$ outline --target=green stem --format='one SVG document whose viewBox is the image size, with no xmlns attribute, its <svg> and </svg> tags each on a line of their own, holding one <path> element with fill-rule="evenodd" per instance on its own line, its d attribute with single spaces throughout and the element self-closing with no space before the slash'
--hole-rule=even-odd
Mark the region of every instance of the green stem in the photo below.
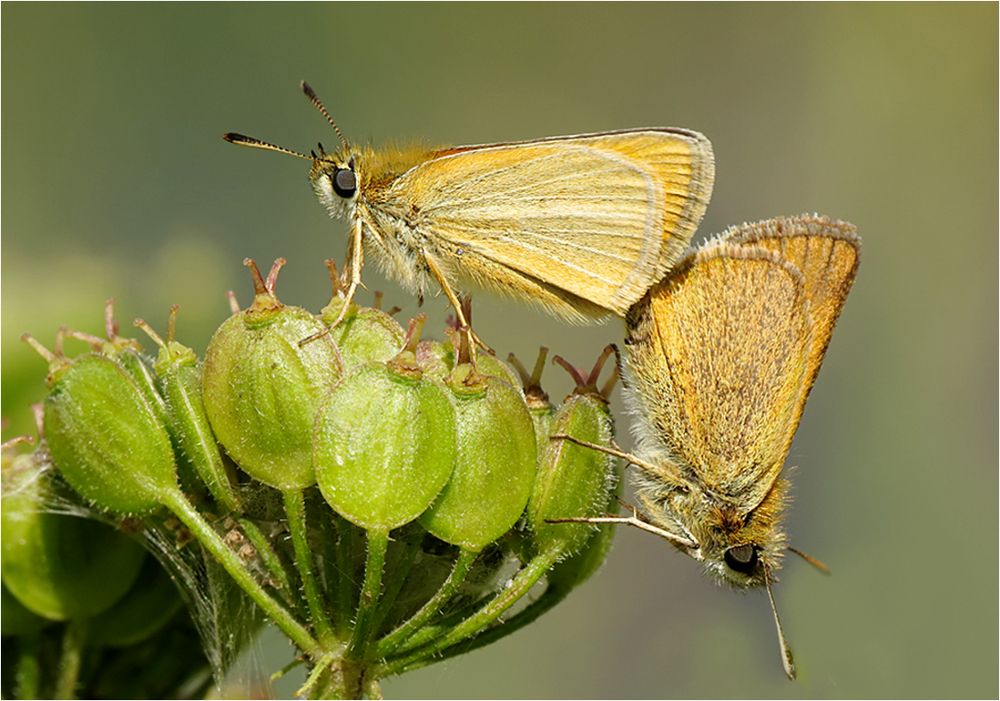
<svg viewBox="0 0 1000 701">
<path fill-rule="evenodd" d="M 326 654 L 318 660 L 308 676 L 304 684 L 296 692 L 296 696 L 303 698 L 315 698 L 312 694 L 313 690 L 326 672 L 336 657 L 336 653 L 332 651 Z"/>
<path fill-rule="evenodd" d="M 310 698 L 321 699 L 357 699 L 365 697 L 362 687 L 363 681 L 363 668 L 357 664 L 341 657 L 330 664 L 328 672 L 322 680 L 320 685 L 314 689 L 316 693 Z"/>
<path fill-rule="evenodd" d="M 407 667 L 405 671 L 410 671 L 428 664 L 459 655 L 467 653 L 493 643 L 513 633 L 531 623 L 559 603 L 567 596 L 571 589 L 558 589 L 550 587 L 536 600 L 509 619 L 504 620 L 502 625 L 493 626 L 474 637 L 449 648 L 433 659 L 426 658 Z"/>
<path fill-rule="evenodd" d="M 69 621 L 66 625 L 63 636 L 61 653 L 53 695 L 57 699 L 76 699 L 76 689 L 78 685 L 86 634 L 85 621 Z"/>
<path fill-rule="evenodd" d="M 296 657 L 279 670 L 271 674 L 269 678 L 269 682 L 273 683 L 281 679 L 297 667 L 305 663 L 305 659 L 301 657 Z"/>
<path fill-rule="evenodd" d="M 247 518 L 236 519 L 270 575 L 274 579 L 275 586 L 290 605 L 293 605 L 291 585 L 281 559 L 255 523 Z"/>
<path fill-rule="evenodd" d="M 462 548 L 451 572 L 434 596 L 425 603 L 423 607 L 407 620 L 387 635 L 379 642 L 375 657 L 384 658 L 390 655 L 415 632 L 428 623 L 453 596 L 464 581 L 479 554 L 479 550 L 473 551 Z"/>
<path fill-rule="evenodd" d="M 41 692 L 40 637 L 36 634 L 32 634 L 17 638 L 18 656 L 16 666 L 14 692 L 14 697 L 20 699 L 31 699 L 42 698 Z"/>
<path fill-rule="evenodd" d="M 365 576 L 359 600 L 354 628 L 345 656 L 351 660 L 361 660 L 365 658 L 370 640 L 374 632 L 377 605 L 380 593 L 386 553 L 388 546 L 388 531 L 368 530 L 367 535 L 367 555 L 365 567 Z"/>
<path fill-rule="evenodd" d="M 308 542 L 304 494 L 304 490 L 290 490 L 283 492 L 285 508 L 297 566 L 312 620 L 319 641 L 327 648 L 335 642 L 331 624 L 313 572 L 312 555 Z"/>
<path fill-rule="evenodd" d="M 354 526 L 344 518 L 335 515 L 337 530 L 337 543 L 335 553 L 335 560 L 337 572 L 336 603 L 335 611 L 342 612 L 342 617 L 337 622 L 342 634 L 346 635 L 349 630 L 347 612 L 355 609 L 357 587 L 354 577 Z"/>
<path fill-rule="evenodd" d="M 393 561 L 387 561 L 387 575 L 384 580 L 382 593 L 375 616 L 374 629 L 378 630 L 396 602 L 399 594 L 407 580 L 419 550 L 419 544 L 408 541 L 404 541 L 399 544 L 402 552 L 398 552 Z"/>
<path fill-rule="evenodd" d="M 405 656 L 387 663 L 378 670 L 378 676 L 383 677 L 398 673 L 424 659 L 435 655 L 453 645 L 477 634 L 493 622 L 522 597 L 547 573 L 559 558 L 559 550 L 554 550 L 542 553 L 531 560 L 521 569 L 508 586 L 501 591 L 477 612 L 452 628 L 444 635 L 429 644 Z"/>
<path fill-rule="evenodd" d="M 222 566 L 229 574 L 238 586 L 243 589 L 273 623 L 304 652 L 313 658 L 323 654 L 320 646 L 305 627 L 300 624 L 280 603 L 270 596 L 245 567 L 239 557 L 234 553 L 181 492 L 166 495 L 163 502 L 191 532 L 205 548 Z"/>
<path fill-rule="evenodd" d="M 432 642 L 449 631 L 456 625 L 475 613 L 483 606 L 494 598 L 495 592 L 491 595 L 485 596 L 466 603 L 456 610 L 451 612 L 445 616 L 440 617 L 436 622 L 427 624 L 402 643 L 392 655 L 399 658 Z"/>
</svg>

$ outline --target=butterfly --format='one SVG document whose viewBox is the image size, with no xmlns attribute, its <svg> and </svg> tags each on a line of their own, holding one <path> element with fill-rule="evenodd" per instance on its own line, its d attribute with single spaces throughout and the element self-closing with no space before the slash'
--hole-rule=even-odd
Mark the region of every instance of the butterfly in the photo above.
<svg viewBox="0 0 1000 701">
<path fill-rule="evenodd" d="M 860 240 L 853 225 L 819 216 L 796 216 L 736 226 L 687 254 L 676 267 L 627 312 L 624 369 L 628 403 L 635 416 L 636 455 L 590 445 L 621 456 L 637 468 L 633 474 L 638 504 L 631 516 L 610 516 L 568 520 L 628 524 L 657 534 L 700 563 L 711 577 L 743 589 L 765 586 L 774 614 L 786 675 L 794 679 L 795 667 L 778 618 L 771 587 L 786 551 L 792 550 L 823 569 L 822 563 L 790 547 L 782 523 L 790 488 L 783 465 L 842 308 L 858 271 Z"/>
<path fill-rule="evenodd" d="M 311 161 L 309 179 L 316 196 L 332 216 L 349 220 L 350 230 L 344 297 L 349 303 L 360 283 L 365 256 L 374 257 L 387 274 L 421 297 L 436 283 L 448 298 L 462 326 L 467 326 L 458 293 L 473 289 L 485 289 L 535 303 L 556 316 L 580 323 L 614 314 L 622 316 L 680 257 L 705 212 L 714 180 L 714 158 L 709 140 L 695 131 L 671 128 L 638 129 L 451 148 L 376 148 L 349 143 L 311 87 L 303 81 L 301 89 L 339 135 L 340 148 L 327 153 L 322 144 L 308 155 L 241 134 L 227 133 L 223 138 L 235 144 L 284 153 Z M 332 327 L 348 312 L 347 303 Z"/>
</svg>

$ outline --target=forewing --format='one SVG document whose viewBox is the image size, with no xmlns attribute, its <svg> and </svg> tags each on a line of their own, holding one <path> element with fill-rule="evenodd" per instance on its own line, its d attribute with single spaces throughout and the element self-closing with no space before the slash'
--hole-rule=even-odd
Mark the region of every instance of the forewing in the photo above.
<svg viewBox="0 0 1000 701">
<path fill-rule="evenodd" d="M 803 395 L 799 408 L 801 412 L 819 370 L 837 320 L 855 279 L 859 263 L 860 241 L 854 226 L 848 223 L 814 215 L 776 218 L 761 222 L 734 227 L 723 234 L 721 239 L 731 243 L 767 248 L 795 266 L 803 275 L 812 324 L 812 337 Z"/>
<path fill-rule="evenodd" d="M 429 246 L 489 260 L 499 276 L 508 270 L 622 315 L 678 258 L 702 218 L 715 176 L 710 142 L 695 132 L 653 129 L 590 135 L 450 150 L 408 171 L 389 187 L 388 205 L 410 214 Z M 457 278 L 463 274 L 456 255 L 441 256 L 441 260 Z"/>
<path fill-rule="evenodd" d="M 652 289 L 628 315 L 628 366 L 640 408 L 649 420 L 651 432 L 679 464 L 694 472 L 692 477 L 712 493 L 737 505 L 745 514 L 759 504 L 779 474 L 798 423 L 798 412 L 810 345 L 810 321 L 802 275 L 795 268 L 770 251 L 756 247 L 727 245 L 714 240 L 685 259 L 674 273 Z"/>
</svg>

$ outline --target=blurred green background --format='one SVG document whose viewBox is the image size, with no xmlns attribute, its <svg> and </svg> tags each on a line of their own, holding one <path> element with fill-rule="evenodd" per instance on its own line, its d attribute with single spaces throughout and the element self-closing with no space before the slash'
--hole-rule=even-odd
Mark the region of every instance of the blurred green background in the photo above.
<svg viewBox="0 0 1000 701">
<path fill-rule="evenodd" d="M 718 182 L 698 239 L 741 221 L 815 211 L 856 222 L 864 239 L 861 269 L 791 452 L 796 499 L 788 524 L 793 543 L 829 562 L 835 574 L 827 579 L 793 558 L 775 594 L 801 669 L 798 683 L 785 682 L 764 593 L 739 596 L 707 582 L 695 565 L 650 535 L 622 531 L 604 570 L 550 614 L 498 645 L 385 683 L 388 697 L 994 697 L 998 694 L 997 303 L 998 218 L 997 9 L 996 4 L 559 5 L 78 5 L 5 3 L 2 8 L 2 409 L 8 436 L 30 427 L 29 403 L 43 396 L 44 363 L 17 339 L 26 330 L 48 343 L 61 323 L 97 333 L 105 297 L 115 296 L 123 326 L 140 315 L 162 330 L 169 304 L 180 302 L 179 338 L 201 350 L 229 310 L 223 293 L 232 287 L 246 304 L 251 291 L 241 258 L 290 260 L 277 288 L 284 300 L 318 310 L 329 294 L 322 258 L 345 252 L 345 225 L 329 221 L 308 187 L 303 162 L 226 145 L 220 134 L 237 130 L 301 150 L 334 135 L 298 91 L 298 80 L 309 79 L 351 139 L 476 143 L 642 126 L 684 126 L 704 132 L 715 145 Z M 476 330 L 499 350 L 530 359 L 542 342 L 582 366 L 623 333 L 620 323 L 573 329 L 529 309 L 485 297 L 477 299 Z M 412 313 L 415 304 L 369 265 L 364 280 Z M 551 394 L 564 395 L 570 383 L 556 368 L 546 371 Z M 285 662 L 280 644 L 263 651 L 268 672 Z M 442 297 L 425 306 L 438 325 L 448 312 Z M 621 414 L 619 432 L 628 444 L 627 419 Z"/>
</svg>

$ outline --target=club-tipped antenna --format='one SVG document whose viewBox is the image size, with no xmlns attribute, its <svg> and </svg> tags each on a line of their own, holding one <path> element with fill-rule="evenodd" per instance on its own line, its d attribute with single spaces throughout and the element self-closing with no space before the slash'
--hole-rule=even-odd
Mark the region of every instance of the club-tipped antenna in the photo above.
<svg viewBox="0 0 1000 701">
<path fill-rule="evenodd" d="M 770 604 L 777 632 L 783 667 L 788 679 L 793 681 L 796 679 L 797 673 L 791 649 L 786 640 L 776 607 L 771 586 L 768 568 L 764 566 L 764 573 L 765 587 Z"/>
<path fill-rule="evenodd" d="M 822 561 L 817 558 L 791 546 L 786 547 L 791 552 L 797 555 L 805 561 L 823 573 L 829 575 L 831 572 L 830 568 Z"/>
<path fill-rule="evenodd" d="M 230 132 L 223 135 L 224 140 L 228 142 L 243 146 L 282 153 L 306 160 L 314 161 L 315 159 L 299 152 L 288 148 L 279 146 L 256 138 L 237 133 Z"/>
<path fill-rule="evenodd" d="M 350 151 L 349 143 L 325 106 L 308 83 L 304 79 L 300 84 L 302 91 L 313 105 L 326 119 L 336 132 L 345 150 Z"/>
</svg>

